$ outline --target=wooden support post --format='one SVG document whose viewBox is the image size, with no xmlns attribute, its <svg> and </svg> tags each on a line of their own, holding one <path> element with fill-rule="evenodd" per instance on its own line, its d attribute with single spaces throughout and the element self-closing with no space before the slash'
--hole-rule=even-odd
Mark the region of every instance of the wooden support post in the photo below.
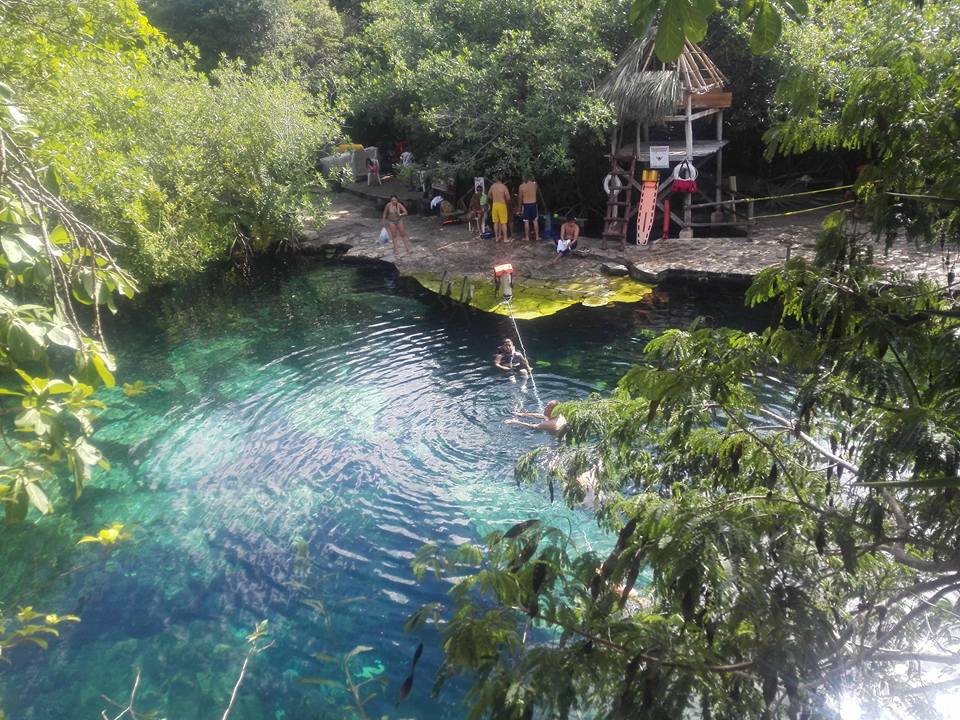
<svg viewBox="0 0 960 720">
<path fill-rule="evenodd" d="M 686 161 L 691 167 L 693 164 L 693 148 L 692 111 L 692 104 L 691 95 L 688 94 L 686 103 L 685 126 L 686 152 Z M 679 238 L 689 238 L 693 237 L 693 230 L 690 226 L 692 219 L 692 193 L 686 193 L 684 199 L 684 210 L 683 214 L 684 220 L 683 226 L 679 234 Z"/>
<path fill-rule="evenodd" d="M 754 200 L 749 200 L 747 208 L 747 222 L 748 220 L 747 229 L 748 237 L 752 236 L 752 230 L 754 214 Z"/>
<path fill-rule="evenodd" d="M 723 221 L 722 200 L 722 156 L 723 150 L 722 146 L 723 134 L 723 111 L 721 110 L 717 113 L 716 126 L 716 137 L 718 144 L 716 159 L 715 201 L 717 204 L 716 210 L 711 213 L 710 223 L 719 223 Z"/>
</svg>

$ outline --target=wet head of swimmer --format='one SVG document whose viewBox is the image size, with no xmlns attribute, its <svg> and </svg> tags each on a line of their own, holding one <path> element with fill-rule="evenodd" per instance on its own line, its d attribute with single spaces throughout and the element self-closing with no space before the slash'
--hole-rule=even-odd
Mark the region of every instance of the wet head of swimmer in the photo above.
<svg viewBox="0 0 960 720">
<path fill-rule="evenodd" d="M 543 413 L 546 418 L 551 418 L 553 412 L 557 407 L 561 403 L 556 400 L 551 400 L 545 405 Z"/>
<path fill-rule="evenodd" d="M 509 351 L 513 350 L 513 344 L 511 339 L 508 338 L 503 341 L 503 348 L 509 352 Z"/>
</svg>

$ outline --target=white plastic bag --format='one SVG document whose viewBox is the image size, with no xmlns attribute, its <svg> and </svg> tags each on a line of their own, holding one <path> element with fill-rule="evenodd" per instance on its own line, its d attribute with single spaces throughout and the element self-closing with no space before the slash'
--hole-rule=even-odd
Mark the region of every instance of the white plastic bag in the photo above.
<svg viewBox="0 0 960 720">
<path fill-rule="evenodd" d="M 390 242 L 390 236 L 388 231 L 386 228 L 382 228 L 379 235 L 379 241 L 382 245 Z"/>
</svg>

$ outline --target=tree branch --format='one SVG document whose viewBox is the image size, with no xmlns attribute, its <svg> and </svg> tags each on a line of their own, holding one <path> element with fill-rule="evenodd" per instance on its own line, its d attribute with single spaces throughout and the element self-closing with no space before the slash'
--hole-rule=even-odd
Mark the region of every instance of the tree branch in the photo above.
<svg viewBox="0 0 960 720">
<path fill-rule="evenodd" d="M 827 459 L 849 471 L 855 475 L 859 475 L 859 467 L 837 455 L 807 434 L 801 431 L 798 432 L 793 422 L 765 408 L 760 408 L 760 413 L 766 417 L 774 420 L 782 424 L 783 428 L 796 432 L 798 437 L 806 444 Z"/>
<path fill-rule="evenodd" d="M 704 670 L 716 673 L 735 673 L 750 669 L 754 666 L 754 661 L 750 660 L 736 663 L 715 665 L 698 665 L 667 660 L 643 653 L 638 653 L 622 645 L 590 633 L 581 629 L 567 626 L 553 619 L 552 623 L 566 631 L 579 635 L 586 639 L 622 653 L 630 657 L 639 657 L 647 662 L 663 666 L 693 671 Z"/>
</svg>

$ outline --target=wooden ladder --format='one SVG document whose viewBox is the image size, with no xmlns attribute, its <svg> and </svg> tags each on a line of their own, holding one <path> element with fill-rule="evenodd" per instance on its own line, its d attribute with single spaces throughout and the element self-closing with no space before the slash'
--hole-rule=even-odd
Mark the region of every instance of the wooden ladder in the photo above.
<svg viewBox="0 0 960 720">
<path fill-rule="evenodd" d="M 634 206 L 633 202 L 635 185 L 636 156 L 629 157 L 629 169 L 620 164 L 628 158 L 614 155 L 611 159 L 611 187 L 619 180 L 621 188 L 619 192 L 611 192 L 608 198 L 607 206 L 602 237 L 602 248 L 606 249 L 608 239 L 617 241 L 621 247 L 625 246 L 629 226 L 629 222 Z"/>
</svg>

